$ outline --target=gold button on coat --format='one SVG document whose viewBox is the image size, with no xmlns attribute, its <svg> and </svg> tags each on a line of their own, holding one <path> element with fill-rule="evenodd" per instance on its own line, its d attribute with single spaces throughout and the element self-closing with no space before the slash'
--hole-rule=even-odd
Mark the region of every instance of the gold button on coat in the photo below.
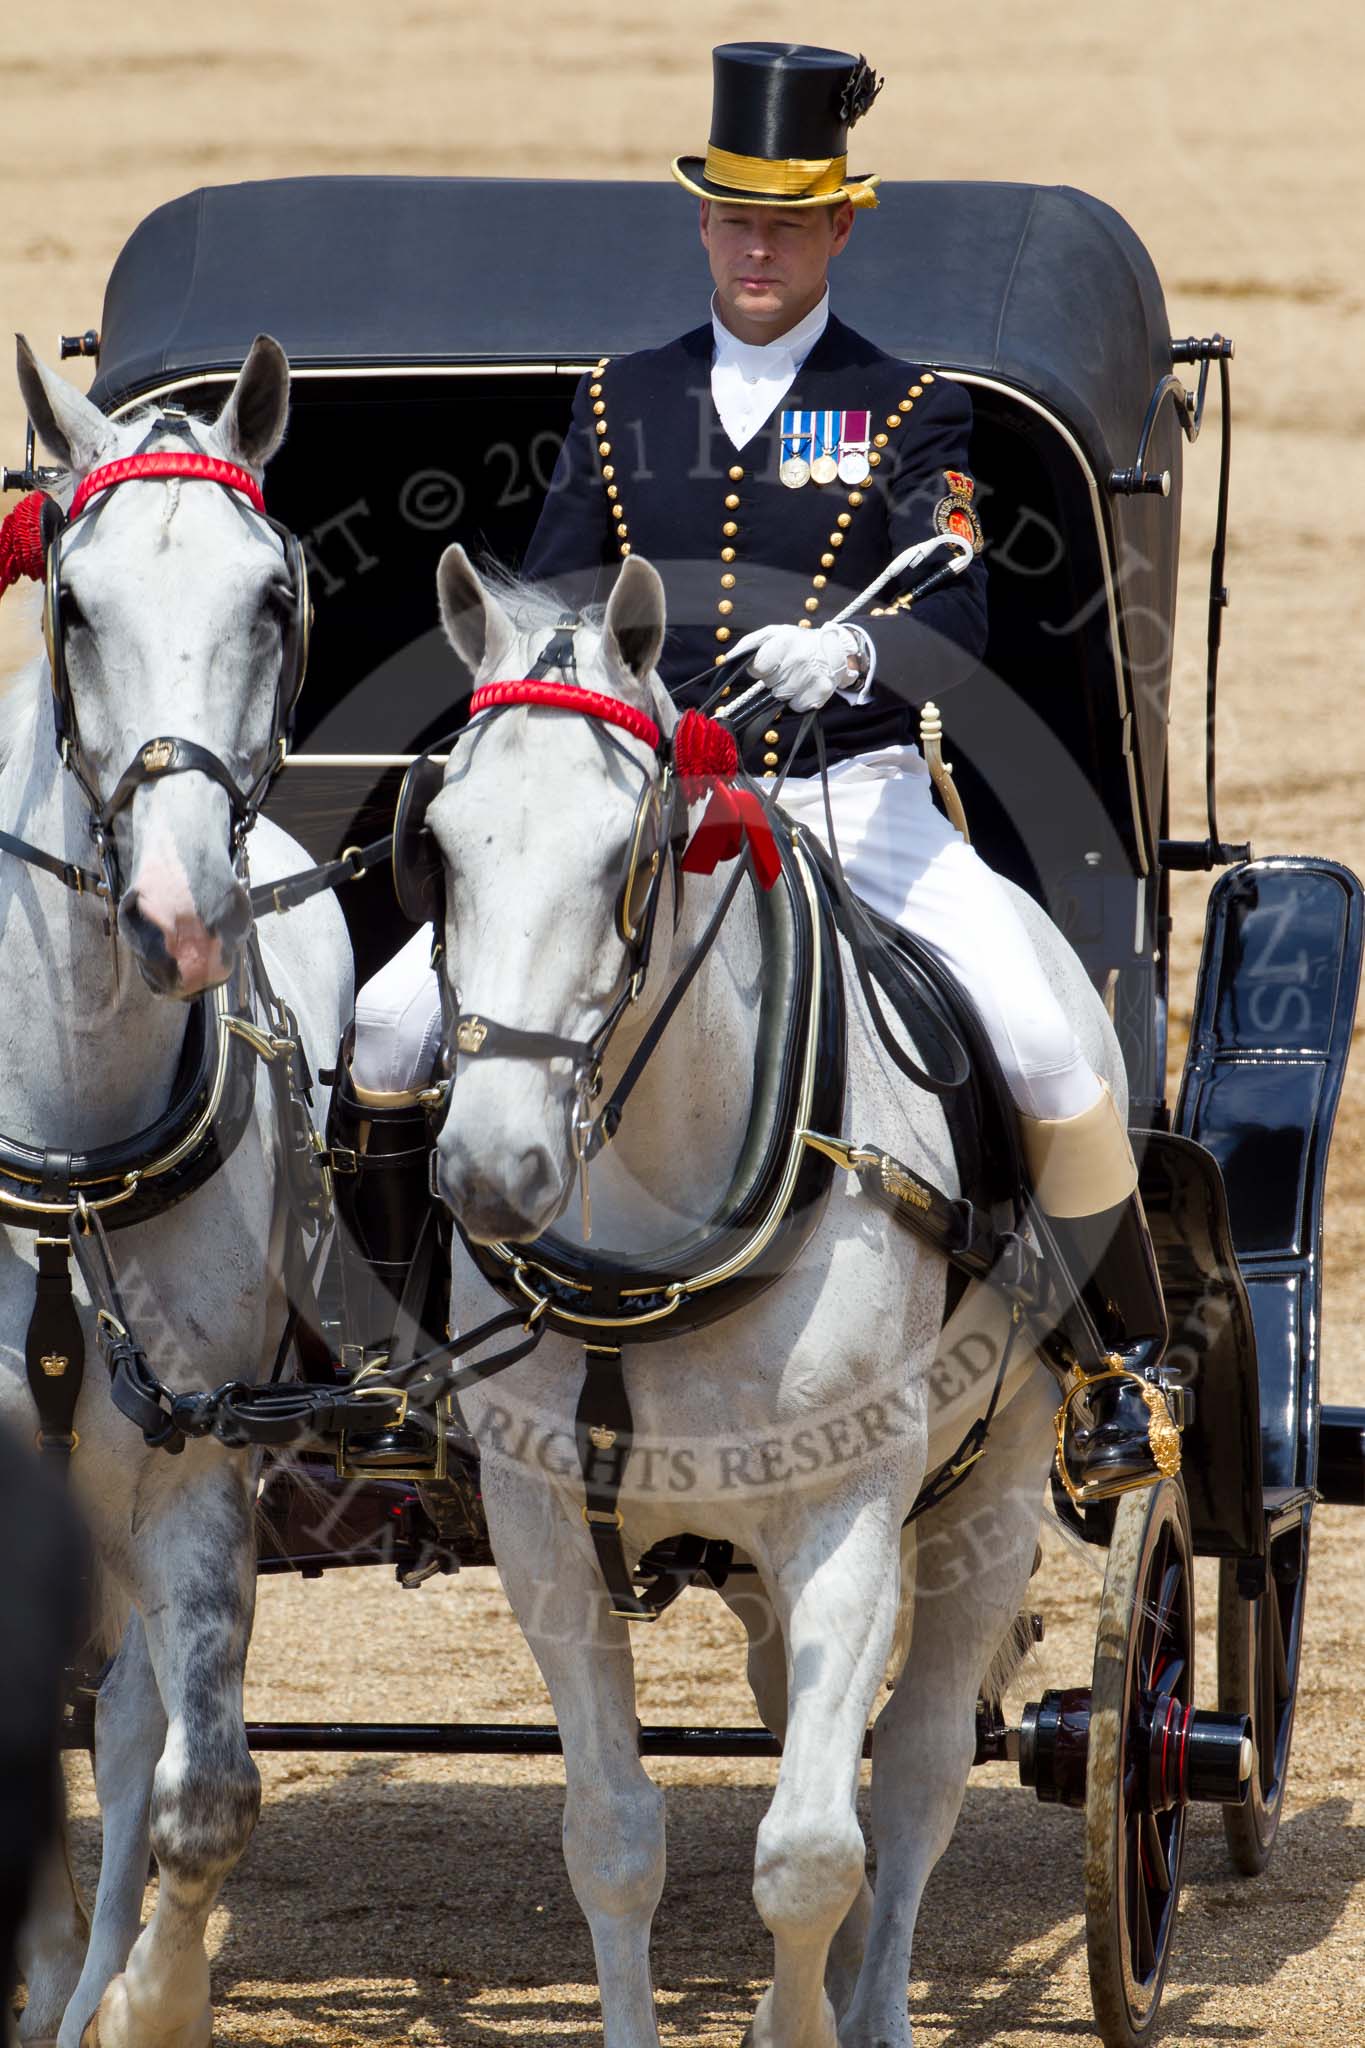
<svg viewBox="0 0 1365 2048">
<path fill-rule="evenodd" d="M 734 536 L 738 531 L 738 527 L 736 523 L 732 521 L 728 521 L 723 524 L 722 530 L 723 534 L 728 537 Z"/>
<path fill-rule="evenodd" d="M 822 568 L 827 569 L 833 565 L 835 558 L 832 552 L 825 552 L 820 558 Z"/>
<path fill-rule="evenodd" d="M 731 510 L 737 509 L 741 501 L 738 495 L 734 493 L 730 493 L 726 495 L 724 502 L 726 507 Z"/>
<path fill-rule="evenodd" d="M 774 751 L 766 751 L 763 758 L 765 768 L 774 768 L 778 765 L 779 759 L 779 755 Z"/>
<path fill-rule="evenodd" d="M 727 546 L 721 549 L 721 559 L 726 562 L 732 562 L 736 557 L 736 550 L 731 546 Z"/>
<path fill-rule="evenodd" d="M 888 445 L 889 437 L 885 432 L 878 432 L 874 437 L 874 443 L 876 447 L 880 448 Z"/>
<path fill-rule="evenodd" d="M 731 637 L 731 629 L 726 626 L 721 626 L 714 630 L 717 641 L 724 643 Z"/>
<path fill-rule="evenodd" d="M 816 590 L 823 590 L 827 584 L 827 577 L 823 574 L 818 574 L 812 578 L 813 586 Z"/>
<path fill-rule="evenodd" d="M 728 473 L 730 480 L 735 481 L 743 480 L 744 474 L 744 469 L 740 466 L 736 465 L 731 467 Z"/>
<path fill-rule="evenodd" d="M 728 572 L 721 575 L 721 587 L 727 590 L 732 589 L 736 583 L 736 577 L 732 572 Z"/>
<path fill-rule="evenodd" d="M 733 601 L 727 598 L 718 601 L 717 610 L 723 615 L 729 615 L 733 610 Z"/>
<path fill-rule="evenodd" d="M 916 399 L 922 396 L 922 385 L 915 384 L 910 387 L 909 396 L 912 399 Z"/>
<path fill-rule="evenodd" d="M 887 416 L 887 425 L 890 427 L 898 427 L 901 423 L 901 415 L 894 412 Z"/>
<path fill-rule="evenodd" d="M 804 607 L 807 612 L 813 612 L 818 609 L 820 600 L 813 596 L 808 598 L 804 602 Z"/>
<path fill-rule="evenodd" d="M 840 528 L 847 528 L 851 523 L 851 515 L 847 512 L 837 515 L 837 523 Z M 842 534 L 838 538 L 838 542 L 842 542 Z M 851 498 L 849 502 L 854 502 Z"/>
<path fill-rule="evenodd" d="M 594 382 L 590 387 L 590 396 L 594 398 L 599 398 L 602 394 L 603 387 L 600 383 Z"/>
<path fill-rule="evenodd" d="M 603 415 L 605 412 L 605 404 L 604 400 L 598 399 L 593 406 L 593 411 L 595 415 Z"/>
<path fill-rule="evenodd" d="M 769 746 L 775 746 L 779 739 L 779 732 L 774 728 L 770 728 L 764 732 L 763 737 L 764 743 Z"/>
<path fill-rule="evenodd" d="M 595 431 L 600 436 L 605 436 L 609 430 L 604 420 L 600 419 L 595 422 Z"/>
<path fill-rule="evenodd" d="M 863 502 L 863 496 L 860 491 L 854 490 L 849 492 L 848 502 L 851 507 L 859 507 Z"/>
<path fill-rule="evenodd" d="M 604 478 L 609 481 L 613 479 L 615 474 L 614 467 L 610 464 L 604 464 L 602 472 Z"/>
</svg>

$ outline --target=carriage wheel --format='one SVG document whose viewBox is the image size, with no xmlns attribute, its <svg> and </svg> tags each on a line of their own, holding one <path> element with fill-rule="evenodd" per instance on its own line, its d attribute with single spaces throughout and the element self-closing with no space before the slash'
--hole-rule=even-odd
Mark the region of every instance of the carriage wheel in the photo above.
<svg viewBox="0 0 1365 2048">
<path fill-rule="evenodd" d="M 1217 1648 L 1219 1708 L 1251 1716 L 1255 1761 L 1245 1804 L 1223 1808 L 1224 1829 L 1232 1862 L 1240 1874 L 1255 1875 L 1265 1868 L 1273 1847 L 1281 1815 L 1296 1702 L 1307 1574 L 1309 1527 L 1307 1518 L 1271 1545 L 1266 1592 L 1252 1600 L 1238 1593 L 1235 1561 L 1224 1561 L 1220 1568 Z"/>
<path fill-rule="evenodd" d="M 1168 1479 L 1149 1489 L 1128 1493 L 1118 1504 L 1102 1599 L 1093 1674 L 1086 1790 L 1086 1919 L 1088 1960 L 1096 2023 L 1105 2048 L 1135 2048 L 1153 2038 L 1176 1919 L 1186 1809 L 1182 1803 L 1163 1805 L 1151 1796 L 1153 1730 L 1192 1706 L 1194 1634 L 1192 1548 L 1186 1497 L 1180 1482 Z"/>
</svg>

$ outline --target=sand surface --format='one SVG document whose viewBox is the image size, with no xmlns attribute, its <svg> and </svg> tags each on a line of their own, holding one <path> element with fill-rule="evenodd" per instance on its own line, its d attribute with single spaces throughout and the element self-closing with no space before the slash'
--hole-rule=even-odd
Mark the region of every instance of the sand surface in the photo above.
<svg viewBox="0 0 1365 2048">
<path fill-rule="evenodd" d="M 838 28 L 892 78 L 865 134 L 889 176 L 976 176 L 1076 183 L 1117 205 L 1154 252 L 1177 331 L 1236 336 L 1234 488 L 1220 749 L 1223 831 L 1267 851 L 1315 850 L 1363 867 L 1360 566 L 1365 530 L 1365 244 L 1358 206 L 1365 161 L 1356 84 L 1365 66 L 1365 16 L 1345 0 L 1327 0 L 1306 19 L 1223 0 L 1177 15 L 1158 7 L 1022 9 L 1000 0 L 918 14 L 874 0 Z M 69 0 L 55 11 L 8 6 L 0 33 L 5 119 L 0 289 L 6 321 L 54 359 L 56 333 L 98 324 L 102 284 L 122 240 L 154 205 L 201 183 L 302 172 L 662 175 L 665 157 L 705 139 L 711 44 L 729 35 L 834 39 L 827 9 L 753 0 L 741 18 L 711 1 L 614 13 L 563 4 L 280 4 L 150 0 L 119 10 Z M 217 2039 L 245 2044 L 566 2043 L 599 2038 L 590 1947 L 558 1859 L 559 1768 L 548 1763 L 266 1757 L 262 1827 L 212 1921 Z M 1253 1883 L 1230 1874 L 1216 1813 L 1194 1817 L 1166 2038 L 1207 2048 L 1325 2048 L 1365 2039 L 1365 1621 L 1359 1512 L 1327 1508 L 1315 1525 L 1309 1628 L 1288 1815 L 1271 1871 Z M 1079 1826 L 991 1769 L 978 1774 L 922 1915 L 911 1997 L 921 2048 L 1056 2048 L 1088 2038 Z M 344 1573 L 323 1586 L 266 1582 L 249 1682 L 254 1714 L 542 1719 L 544 1695 L 489 1572 L 402 1595 L 380 1574 Z M 670 1796 L 670 1877 L 654 1945 L 662 2024 L 670 2044 L 737 2042 L 767 1973 L 769 1945 L 748 1897 L 753 1837 L 773 1775 L 768 1765 L 660 1765 Z M 1356 1063 L 1338 1125 L 1328 1217 L 1325 1394 L 1365 1401 L 1361 1182 L 1365 1159 L 1365 1065 Z M 692 1596 L 640 1648 L 643 1718 L 747 1718 L 734 1627 L 715 1601 Z M 1189 455 L 1173 739 L 1174 829 L 1200 835 L 1203 597 L 1217 470 L 1211 438 Z M 1086 1682 L 1099 1584 L 1052 1549 L 1034 1588 L 1049 1631 L 1030 1685 Z M 1206 884 L 1189 878 L 1177 890 L 1175 1029 L 1187 1018 Z M 25 607 L 11 599 L 0 615 L 0 669 L 27 652 Z M 19 461 L 23 418 L 10 382 L 0 381 L 0 454 Z M 77 1770 L 79 1848 L 87 1866 L 96 1842 L 87 1788 Z"/>
</svg>

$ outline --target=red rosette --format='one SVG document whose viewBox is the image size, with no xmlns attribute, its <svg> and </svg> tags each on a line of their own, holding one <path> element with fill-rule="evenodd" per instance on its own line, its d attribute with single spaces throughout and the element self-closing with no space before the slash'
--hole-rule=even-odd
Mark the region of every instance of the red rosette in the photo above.
<svg viewBox="0 0 1365 2048">
<path fill-rule="evenodd" d="M 21 578 L 40 582 L 46 573 L 42 529 L 42 514 L 46 494 L 36 491 L 25 496 L 0 523 L 0 595 Z"/>
<path fill-rule="evenodd" d="M 699 801 L 715 782 L 733 782 L 739 767 L 739 755 L 735 738 L 727 726 L 693 708 L 684 713 L 673 734 L 673 759 L 685 799 L 690 803 Z"/>
</svg>

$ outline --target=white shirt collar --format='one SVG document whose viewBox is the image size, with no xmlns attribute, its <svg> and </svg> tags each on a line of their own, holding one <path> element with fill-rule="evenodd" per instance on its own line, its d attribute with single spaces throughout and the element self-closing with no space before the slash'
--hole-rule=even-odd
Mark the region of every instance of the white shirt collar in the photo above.
<svg viewBox="0 0 1365 2048">
<path fill-rule="evenodd" d="M 786 396 L 811 350 L 824 332 L 829 316 L 828 288 L 816 306 L 794 327 L 767 344 L 748 344 L 740 340 L 721 322 L 713 296 L 712 319 L 715 346 L 710 379 L 713 399 L 719 419 L 736 451 L 745 447 Z"/>
<path fill-rule="evenodd" d="M 717 362 L 735 366 L 746 379 L 757 381 L 789 367 L 792 375 L 800 368 L 825 329 L 829 318 L 829 290 L 827 286 L 820 300 L 800 322 L 769 343 L 752 344 L 741 341 L 722 322 L 713 293 L 711 304 L 711 315 Z"/>
</svg>

